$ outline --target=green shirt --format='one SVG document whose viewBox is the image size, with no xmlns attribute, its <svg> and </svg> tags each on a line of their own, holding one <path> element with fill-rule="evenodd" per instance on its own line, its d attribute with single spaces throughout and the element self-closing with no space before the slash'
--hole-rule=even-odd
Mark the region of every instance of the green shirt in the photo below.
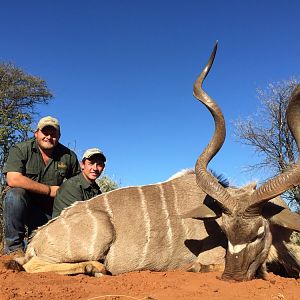
<svg viewBox="0 0 300 300">
<path fill-rule="evenodd" d="M 11 172 L 18 172 L 31 179 L 38 182 L 49 185 L 56 185 L 60 186 L 64 180 L 69 178 L 79 173 L 80 171 L 80 166 L 75 153 L 63 145 L 58 142 L 53 151 L 52 156 L 46 166 L 39 150 L 37 142 L 35 138 L 30 139 L 30 140 L 16 144 L 10 149 L 8 158 L 4 169 L 4 173 Z M 47 210 L 52 210 L 53 199 L 49 197 L 37 194 L 32 194 L 32 200 L 40 204 L 46 202 Z M 50 201 L 43 201 L 48 200 Z"/>
<path fill-rule="evenodd" d="M 87 200 L 102 193 L 99 187 L 96 183 L 91 183 L 84 177 L 82 173 L 81 173 L 75 176 L 64 182 L 58 190 L 57 194 L 54 200 L 53 211 L 52 218 L 56 217 L 60 214 L 62 210 L 77 201 L 82 201 Z"/>
</svg>

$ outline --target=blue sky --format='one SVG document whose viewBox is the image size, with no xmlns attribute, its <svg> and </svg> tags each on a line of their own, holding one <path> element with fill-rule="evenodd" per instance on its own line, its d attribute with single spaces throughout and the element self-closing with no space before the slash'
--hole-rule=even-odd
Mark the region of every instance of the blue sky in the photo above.
<svg viewBox="0 0 300 300">
<path fill-rule="evenodd" d="M 77 1 L 32 1 L 1 1 L 0 19 L 1 31 L 0 60 L 13 62 L 30 74 L 42 77 L 56 97 L 49 105 L 38 106 L 39 116 L 52 115 L 59 119 L 62 127 L 62 143 L 74 149 L 80 157 L 87 148 L 98 147 L 104 151 L 108 159 L 106 173 L 123 186 L 149 184 L 164 180 L 183 168 L 193 168 L 197 158 L 209 141 L 213 133 L 214 125 L 211 115 L 192 95 L 194 81 L 206 63 L 216 40 L 219 40 L 219 49 L 212 69 L 204 84 L 205 91 L 214 98 L 223 111 L 227 124 L 227 136 L 224 146 L 211 163 L 210 167 L 228 177 L 231 182 L 240 185 L 261 177 L 242 172 L 243 167 L 256 159 L 252 149 L 234 141 L 232 122 L 239 117 L 246 117 L 254 113 L 259 105 L 255 90 L 259 87 L 265 88 L 268 83 L 299 76 L 300 68 L 299 50 L 300 2 L 296 0 L 192 1 L 93 0 Z"/>
</svg>

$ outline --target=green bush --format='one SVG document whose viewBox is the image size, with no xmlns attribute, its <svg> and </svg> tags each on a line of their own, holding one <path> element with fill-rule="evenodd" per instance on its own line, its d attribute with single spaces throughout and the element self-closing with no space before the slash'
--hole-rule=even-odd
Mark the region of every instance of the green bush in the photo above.
<svg viewBox="0 0 300 300">
<path fill-rule="evenodd" d="M 97 180 L 97 184 L 98 184 L 102 192 L 103 193 L 111 191 L 116 189 L 119 188 L 119 184 L 118 183 L 114 181 L 106 175 L 104 175 L 99 179 Z"/>
</svg>

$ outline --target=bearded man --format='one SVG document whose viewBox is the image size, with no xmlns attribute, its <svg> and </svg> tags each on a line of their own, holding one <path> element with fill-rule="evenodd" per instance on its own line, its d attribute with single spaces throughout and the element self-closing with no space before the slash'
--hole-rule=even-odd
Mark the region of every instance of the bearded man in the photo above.
<svg viewBox="0 0 300 300">
<path fill-rule="evenodd" d="M 50 116 L 42 118 L 39 122 L 33 138 L 27 141 L 16 144 L 10 149 L 9 154 L 4 170 L 7 186 L 3 202 L 4 206 L 4 253 L 18 256 L 22 254 L 26 246 L 26 232 L 29 237 L 34 229 L 43 225 L 51 219 L 53 207 L 53 201 L 59 187 L 64 180 L 72 177 L 80 172 L 80 166 L 76 154 L 65 146 L 59 143 L 61 134 L 59 120 Z"/>
</svg>

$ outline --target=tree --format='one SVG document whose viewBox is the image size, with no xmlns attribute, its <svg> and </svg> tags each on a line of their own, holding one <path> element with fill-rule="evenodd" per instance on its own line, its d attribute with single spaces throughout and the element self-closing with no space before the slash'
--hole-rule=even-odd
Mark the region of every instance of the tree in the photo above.
<svg viewBox="0 0 300 300">
<path fill-rule="evenodd" d="M 119 184 L 114 181 L 109 177 L 106 174 L 99 179 L 97 181 L 98 186 L 99 184 L 100 189 L 103 193 L 106 192 L 114 190 L 118 188 L 119 186 Z"/>
<path fill-rule="evenodd" d="M 28 133 L 32 131 L 31 125 L 36 114 L 35 108 L 37 104 L 47 104 L 53 96 L 51 92 L 48 89 L 44 80 L 38 77 L 27 74 L 21 69 L 10 63 L 0 63 L 0 194 L 3 188 L 4 182 L 3 167 L 8 155 L 10 147 L 16 143 L 24 140 L 28 138 Z M 2 241 L 2 201 L 0 201 L 0 241 Z M 2 242 L 0 242 L 0 252 L 2 249 Z"/>
<path fill-rule="evenodd" d="M 10 63 L 0 63 L 0 177 L 1 189 L 5 180 L 2 172 L 4 164 L 7 158 L 10 147 L 16 143 L 24 140 L 28 138 L 28 133 L 32 131 L 31 125 L 32 125 L 34 116 L 36 115 L 36 104 L 47 104 L 53 96 L 51 92 L 48 89 L 44 80 L 38 77 L 27 74 L 21 69 Z"/>
<path fill-rule="evenodd" d="M 248 171 L 266 170 L 273 176 L 279 173 L 285 172 L 295 162 L 298 157 L 298 153 L 295 141 L 289 131 L 285 116 L 286 112 L 287 104 L 293 90 L 298 83 L 295 77 L 291 79 L 269 84 L 266 89 L 257 89 L 257 94 L 262 106 L 258 111 L 256 115 L 245 120 L 239 120 L 234 123 L 235 131 L 235 135 L 240 143 L 253 147 L 255 151 L 263 160 L 253 165 L 248 166 Z M 296 187 L 282 195 L 290 204 L 300 207 L 300 188 Z"/>
</svg>

